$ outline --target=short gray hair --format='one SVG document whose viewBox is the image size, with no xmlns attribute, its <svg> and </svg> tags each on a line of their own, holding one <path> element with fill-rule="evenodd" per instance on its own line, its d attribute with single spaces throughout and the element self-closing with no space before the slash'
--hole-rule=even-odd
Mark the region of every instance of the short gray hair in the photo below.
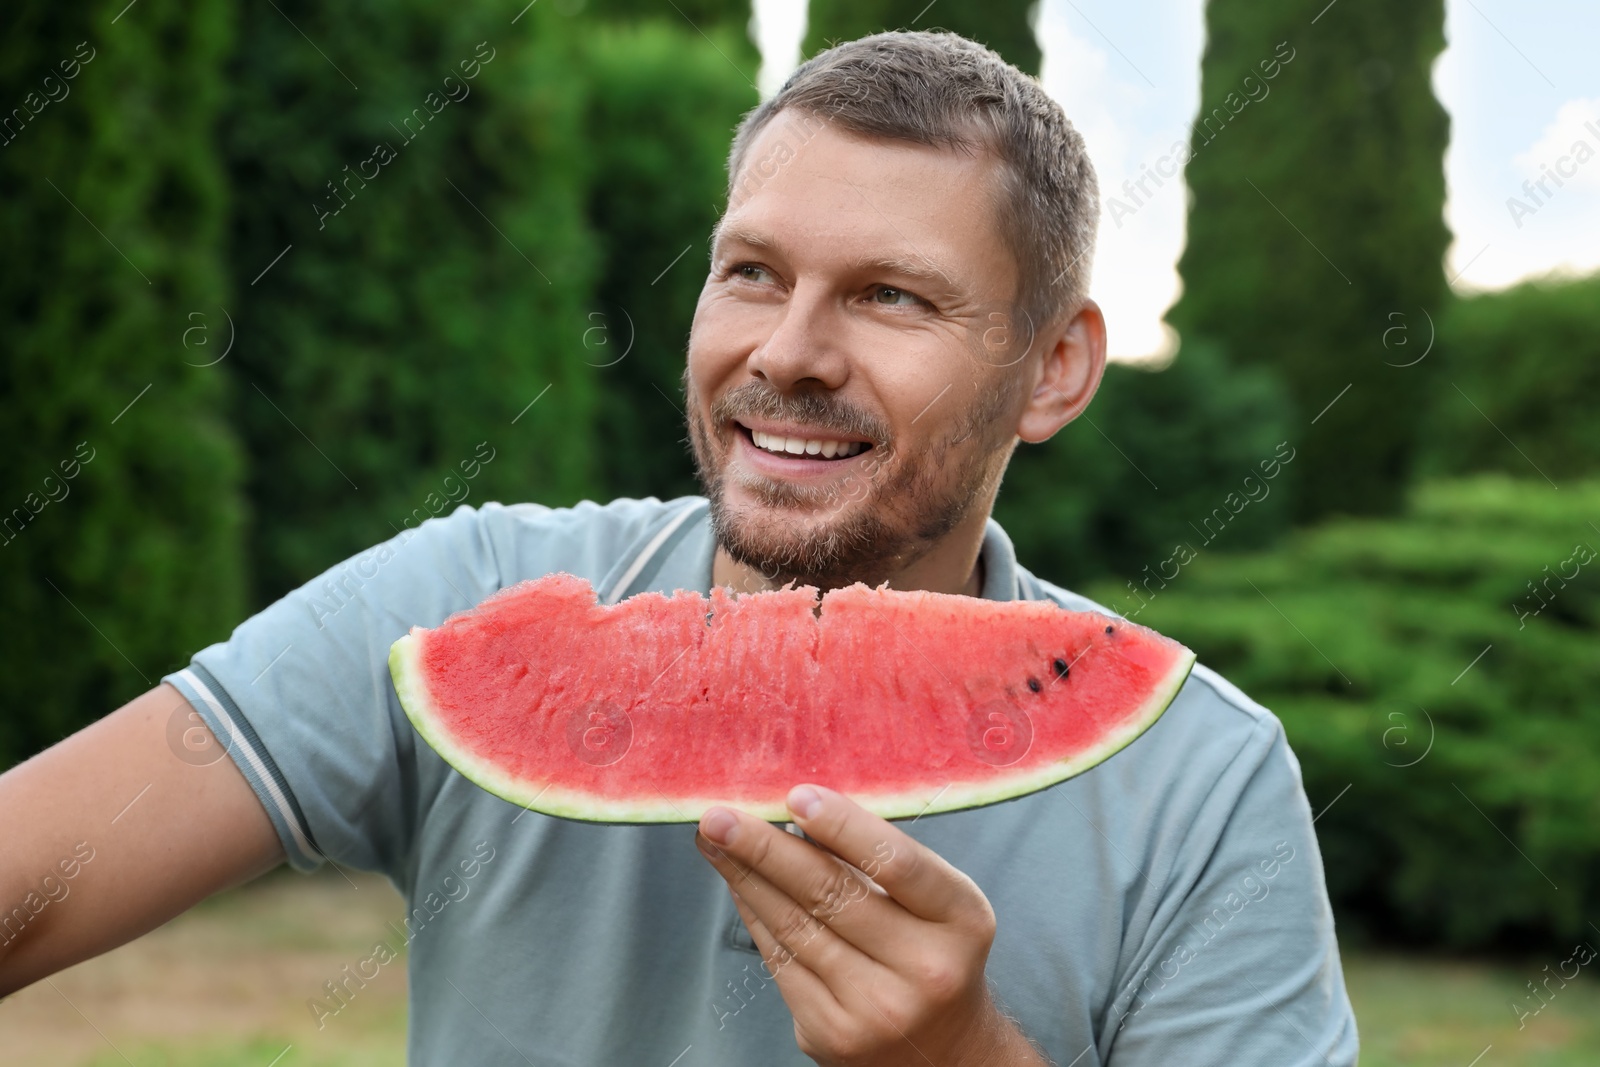
<svg viewBox="0 0 1600 1067">
<path fill-rule="evenodd" d="M 728 159 L 730 203 L 750 145 L 778 113 L 790 108 L 859 134 L 933 146 L 992 152 L 1003 163 L 997 216 L 1002 236 L 1014 256 L 1019 272 L 1018 303 L 1037 327 L 1065 315 L 1075 314 L 1086 298 L 1099 211 L 1097 180 L 1080 135 L 1039 83 L 981 44 L 950 32 L 888 31 L 834 46 L 797 67 L 778 93 L 746 114 L 736 131 Z"/>
</svg>

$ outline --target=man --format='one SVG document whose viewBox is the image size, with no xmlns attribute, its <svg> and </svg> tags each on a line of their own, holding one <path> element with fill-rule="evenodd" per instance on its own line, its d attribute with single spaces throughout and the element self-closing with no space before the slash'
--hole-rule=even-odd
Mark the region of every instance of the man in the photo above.
<svg viewBox="0 0 1600 1067">
<path fill-rule="evenodd" d="M 818 783 L 797 783 L 789 803 L 804 838 L 737 812 L 714 808 L 698 826 L 595 826 L 528 813 L 470 784 L 416 739 L 385 670 L 389 644 L 412 625 L 431 626 L 515 581 L 563 570 L 589 578 L 607 603 L 647 590 L 868 584 L 1095 607 L 1023 570 L 989 512 L 1013 447 L 1046 440 L 1088 405 L 1104 369 L 1104 321 L 1085 293 L 1098 201 L 1082 141 L 1037 84 L 974 43 L 949 34 L 888 33 L 841 45 L 802 65 L 778 95 L 746 116 L 730 152 L 730 196 L 690 335 L 685 381 L 689 435 L 707 498 L 459 508 L 337 568 L 260 613 L 146 695 L 0 778 L 9 836 L 0 887 L 13 900 L 83 839 L 98 851 L 78 876 L 71 907 L 45 911 L 0 961 L 4 992 L 141 934 L 211 894 L 287 861 L 306 871 L 326 861 L 387 873 L 408 900 L 411 1063 L 983 1065 L 1353 1065 L 1358 1050 L 1308 805 L 1278 720 L 1209 670 L 1198 666 L 1165 716 L 1123 754 L 1068 782 L 1007 804 L 889 824 Z M 333 984 L 306 994 L 319 1025 L 344 1007 Z"/>
</svg>

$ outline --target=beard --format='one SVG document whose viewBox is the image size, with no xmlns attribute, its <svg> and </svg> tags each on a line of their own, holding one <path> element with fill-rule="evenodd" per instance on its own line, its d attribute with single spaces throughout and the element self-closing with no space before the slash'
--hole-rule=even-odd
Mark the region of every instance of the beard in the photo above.
<svg viewBox="0 0 1600 1067">
<path fill-rule="evenodd" d="M 1011 403 L 1010 389 L 992 387 L 943 439 L 915 454 L 897 452 L 885 421 L 823 389 L 784 395 L 761 381 L 748 381 L 713 401 L 709 413 L 702 412 L 686 367 L 684 381 L 689 438 L 699 481 L 710 503 L 710 516 L 717 541 L 735 562 L 759 571 L 768 582 L 833 589 L 859 582 L 874 586 L 924 555 L 992 496 L 1016 442 L 1015 434 L 1002 431 L 1002 416 Z M 865 437 L 871 444 L 849 476 L 825 486 L 798 485 L 751 473 L 740 476 L 740 486 L 759 503 L 757 508 L 736 511 L 727 503 L 727 456 L 737 430 L 731 422 L 753 417 L 796 423 L 847 438 Z"/>
</svg>

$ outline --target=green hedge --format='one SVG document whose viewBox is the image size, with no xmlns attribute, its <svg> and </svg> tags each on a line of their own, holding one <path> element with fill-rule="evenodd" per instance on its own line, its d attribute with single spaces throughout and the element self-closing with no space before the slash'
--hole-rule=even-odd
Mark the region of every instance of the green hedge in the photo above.
<svg viewBox="0 0 1600 1067">
<path fill-rule="evenodd" d="M 1300 759 L 1313 808 L 1328 808 L 1317 823 L 1331 891 L 1347 930 L 1462 947 L 1524 946 L 1529 939 L 1559 945 L 1586 932 L 1585 918 L 1600 914 L 1600 734 L 1600 655 L 1600 557 L 1600 481 L 1564 483 L 1558 492 L 1541 482 L 1482 476 L 1469 480 L 1422 484 L 1405 515 L 1389 520 L 1343 520 L 1300 532 L 1276 550 L 1253 555 L 1201 555 L 1151 601 L 1136 618 L 1192 646 L 1200 657 L 1281 717 Z M 1104 603 L 1124 595 L 1116 583 L 1086 589 Z"/>
<path fill-rule="evenodd" d="M 636 26 L 595 28 L 584 38 L 583 55 L 589 98 L 585 128 L 589 219 L 601 245 L 601 277 L 580 352 L 601 392 L 596 422 L 603 447 L 597 449 L 598 474 L 607 494 L 664 497 L 698 491 L 686 442 L 680 383 L 694 310 L 707 273 L 709 234 L 725 202 L 726 158 L 732 134 L 744 112 L 759 103 L 757 94 L 725 56 L 738 54 L 739 34 L 713 30 L 710 41 L 680 21 L 653 20 Z"/>
<path fill-rule="evenodd" d="M 1600 274 L 1579 280 L 1547 279 L 1455 302 L 1438 321 L 1437 338 L 1427 360 L 1437 362 L 1440 379 L 1420 463 L 1431 474 L 1495 470 L 1538 480 L 1541 472 L 1559 484 L 1567 477 L 1600 472 L 1600 311 Z M 1418 329 L 1414 356 L 1420 356 L 1426 336 Z"/>
<path fill-rule="evenodd" d="M 581 346 L 597 264 L 596 243 L 584 220 L 586 131 L 576 23 L 546 4 L 531 6 L 513 26 L 514 8 L 471 0 L 446 7 L 421 0 L 326 5 L 283 1 L 243 9 L 243 46 L 234 54 L 227 146 L 237 202 L 229 268 L 240 284 L 240 343 L 230 366 L 239 379 L 237 416 L 253 460 L 255 603 L 264 603 L 351 553 L 465 501 L 501 498 L 567 503 L 593 491 L 592 432 L 597 387 Z"/>
<path fill-rule="evenodd" d="M 7 618 L 0 670 L 7 679 L 6 712 L 0 716 L 0 768 L 32 753 L 132 698 L 196 649 L 226 635 L 243 608 L 241 453 L 224 420 L 227 384 L 220 366 L 196 367 L 224 349 L 229 331 L 222 306 L 238 310 L 218 254 L 230 201 L 214 140 L 223 89 L 221 66 L 233 41 L 235 17 L 230 8 L 146 0 L 112 24 L 116 9 L 34 4 L 8 11 L 0 45 L 0 100 L 27 109 L 0 138 L 0 336 L 0 519 L 0 605 Z"/>
</svg>

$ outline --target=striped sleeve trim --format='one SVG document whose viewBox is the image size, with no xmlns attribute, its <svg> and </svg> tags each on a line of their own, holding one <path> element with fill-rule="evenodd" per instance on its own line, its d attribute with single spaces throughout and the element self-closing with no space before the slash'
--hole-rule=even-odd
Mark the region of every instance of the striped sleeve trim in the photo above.
<svg viewBox="0 0 1600 1067">
<path fill-rule="evenodd" d="M 225 741 L 226 750 L 252 787 L 277 831 L 291 865 L 300 871 L 316 870 L 325 858 L 313 842 L 301 811 L 280 771 L 253 728 L 223 687 L 198 663 L 162 678 L 177 687 L 216 736 Z"/>
</svg>

